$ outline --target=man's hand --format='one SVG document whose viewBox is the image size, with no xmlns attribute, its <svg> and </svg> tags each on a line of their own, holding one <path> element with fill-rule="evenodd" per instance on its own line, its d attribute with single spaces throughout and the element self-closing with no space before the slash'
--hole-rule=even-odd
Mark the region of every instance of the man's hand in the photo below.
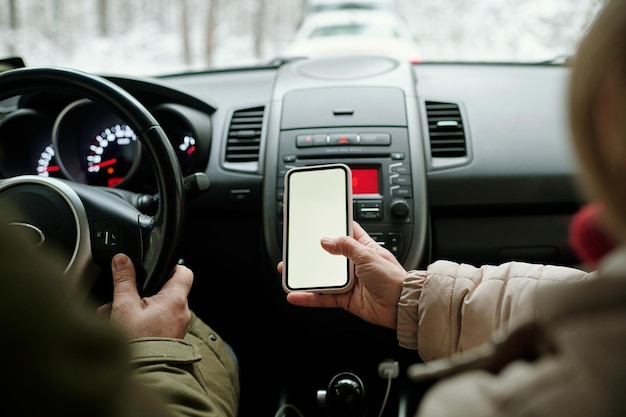
<svg viewBox="0 0 626 417">
<path fill-rule="evenodd" d="M 188 305 L 187 300 L 193 281 L 193 272 L 185 266 L 177 265 L 174 273 L 157 294 L 150 297 L 140 297 L 137 289 L 135 268 L 129 257 L 124 254 L 117 254 L 112 258 L 113 299 L 111 303 L 101 306 L 98 310 L 99 314 L 110 313 L 110 320 L 122 329 L 128 338 L 155 337 L 184 338 L 190 321 L 191 315 Z"/>
</svg>

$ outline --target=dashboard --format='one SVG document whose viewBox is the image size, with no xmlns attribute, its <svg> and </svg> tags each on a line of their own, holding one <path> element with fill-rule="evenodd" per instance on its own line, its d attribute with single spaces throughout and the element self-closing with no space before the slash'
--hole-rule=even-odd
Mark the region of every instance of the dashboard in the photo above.
<svg viewBox="0 0 626 417">
<path fill-rule="evenodd" d="M 398 347 L 393 332 L 370 325 L 335 309 L 306 310 L 287 305 L 275 266 L 281 258 L 283 180 L 291 167 L 340 162 L 353 169 L 354 218 L 383 246 L 391 250 L 407 269 L 423 268 L 438 258 L 479 265 L 515 260 L 577 266 L 578 261 L 568 243 L 569 220 L 586 200 L 578 184 L 576 163 L 570 145 L 565 103 L 569 70 L 566 65 L 524 65 L 476 63 L 431 63 L 411 64 L 375 55 L 294 60 L 273 65 L 151 77 L 101 75 L 129 92 L 151 112 L 167 134 L 184 176 L 203 175 L 209 186 L 186 200 L 181 257 L 194 271 L 195 279 L 189 301 L 193 310 L 213 326 L 237 351 L 242 371 L 241 416 L 273 413 L 283 402 L 297 403 L 309 416 L 317 411 L 314 394 L 342 370 L 359 374 L 367 384 L 373 404 L 381 401 L 384 388 L 375 367 L 388 357 L 398 360 L 403 368 L 417 360 L 415 353 Z M 50 176 L 85 184 L 140 193 L 154 193 L 156 185 L 147 156 L 126 120 L 100 105 L 63 92 L 32 93 L 0 103 L 0 175 L 5 178 L 23 174 Z M 406 414 L 405 394 L 414 388 L 400 379 L 390 401 L 389 416 Z M 271 347 L 260 355 L 259 342 Z"/>
</svg>

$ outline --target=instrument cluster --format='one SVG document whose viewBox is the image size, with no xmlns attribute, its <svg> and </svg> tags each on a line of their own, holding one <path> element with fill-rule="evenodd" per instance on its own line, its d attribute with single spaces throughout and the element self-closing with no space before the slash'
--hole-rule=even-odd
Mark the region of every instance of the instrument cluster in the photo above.
<svg viewBox="0 0 626 417">
<path fill-rule="evenodd" d="M 108 108 L 87 99 L 79 99 L 66 102 L 59 106 L 30 106 L 17 109 L 0 121 L 0 173 L 4 178 L 27 174 L 61 178 L 96 186 L 130 188 L 150 184 L 149 163 L 136 134 L 128 123 Z M 180 163 L 183 176 L 205 170 L 207 161 L 211 135 L 211 121 L 209 115 L 187 106 L 171 103 L 163 103 L 149 109 L 169 138 Z"/>
</svg>

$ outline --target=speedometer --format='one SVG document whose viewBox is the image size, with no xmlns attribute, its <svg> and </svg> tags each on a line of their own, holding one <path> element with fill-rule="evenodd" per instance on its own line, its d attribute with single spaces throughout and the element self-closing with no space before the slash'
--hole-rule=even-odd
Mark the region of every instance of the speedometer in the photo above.
<svg viewBox="0 0 626 417">
<path fill-rule="evenodd" d="M 89 147 L 88 153 L 85 158 L 86 168 L 86 176 L 89 184 L 113 187 L 123 181 L 133 165 L 136 152 L 134 144 L 137 140 L 136 136 L 132 129 L 126 124 L 122 123 L 107 127 L 102 131 L 96 135 Z"/>
<path fill-rule="evenodd" d="M 57 151 L 56 158 L 63 173 L 69 178 L 85 184 L 109 187 L 117 187 L 125 181 L 130 179 L 140 163 L 141 155 L 141 147 L 135 132 L 125 121 L 102 105 L 86 100 L 79 100 L 68 105 L 61 113 L 57 119 L 53 134 L 53 142 Z"/>
<path fill-rule="evenodd" d="M 53 176 L 58 176 L 59 168 L 56 162 L 55 152 L 52 144 L 47 144 L 40 154 L 36 162 L 36 171 L 37 175 L 46 177 Z"/>
</svg>

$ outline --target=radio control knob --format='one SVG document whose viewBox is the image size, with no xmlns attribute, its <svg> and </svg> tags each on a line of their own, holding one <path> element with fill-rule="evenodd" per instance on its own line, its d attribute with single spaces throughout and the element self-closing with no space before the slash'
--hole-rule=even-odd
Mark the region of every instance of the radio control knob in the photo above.
<svg viewBox="0 0 626 417">
<path fill-rule="evenodd" d="M 408 216 L 410 210 L 410 206 L 405 200 L 397 199 L 392 202 L 390 206 L 391 213 L 394 217 L 399 218 L 404 218 Z"/>
</svg>

